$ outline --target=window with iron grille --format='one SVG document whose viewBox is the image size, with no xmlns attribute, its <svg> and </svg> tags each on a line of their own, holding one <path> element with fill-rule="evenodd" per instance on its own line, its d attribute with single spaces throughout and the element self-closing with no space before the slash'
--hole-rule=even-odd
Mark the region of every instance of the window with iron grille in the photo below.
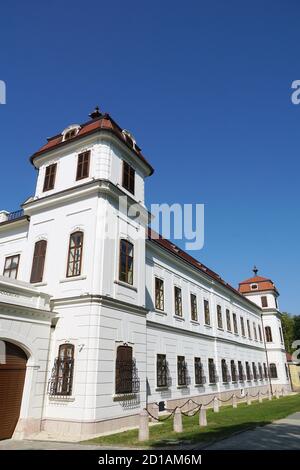
<svg viewBox="0 0 300 470">
<path fill-rule="evenodd" d="M 47 241 L 45 240 L 41 240 L 35 243 L 31 274 L 30 281 L 32 283 L 42 282 L 43 278 L 44 269 L 45 261 L 47 246 Z"/>
<path fill-rule="evenodd" d="M 234 333 L 237 334 L 238 334 L 238 328 L 237 321 L 237 317 L 235 313 L 233 313 L 233 321 Z"/>
<path fill-rule="evenodd" d="M 73 376 L 74 366 L 74 345 L 67 343 L 59 346 L 58 356 L 55 360 L 54 365 L 51 376 L 48 386 L 48 393 L 53 396 L 57 395 L 60 396 L 70 396 L 72 393 Z"/>
<path fill-rule="evenodd" d="M 209 358 L 208 361 L 209 380 L 210 385 L 211 384 L 213 384 L 217 383 L 218 379 L 216 372 L 216 367 L 213 358 Z"/>
<path fill-rule="evenodd" d="M 163 311 L 164 309 L 164 281 L 161 279 L 156 277 L 155 280 L 155 309 Z"/>
<path fill-rule="evenodd" d="M 132 243 L 125 239 L 120 239 L 120 247 L 119 276 L 119 280 L 131 285 L 133 285 L 133 269 L 134 251 L 134 247 Z"/>
<path fill-rule="evenodd" d="M 87 152 L 80 153 L 78 156 L 77 165 L 76 180 L 80 180 L 88 177 L 89 176 L 90 158 L 90 151 L 85 151 Z"/>
<path fill-rule="evenodd" d="M 184 356 L 178 356 L 177 359 L 177 374 L 178 384 L 179 386 L 183 386 L 187 385 L 187 369 L 186 365 L 185 358 Z"/>
<path fill-rule="evenodd" d="M 263 363 L 264 374 L 264 378 L 267 379 L 268 377 L 268 372 L 267 367 L 265 363 Z"/>
<path fill-rule="evenodd" d="M 135 171 L 127 162 L 123 161 L 123 173 L 122 186 L 127 190 L 133 194 L 134 194 L 135 190 Z"/>
<path fill-rule="evenodd" d="M 241 329 L 241 333 L 244 338 L 246 334 L 245 335 L 245 331 L 244 318 L 242 317 L 240 317 Z"/>
<path fill-rule="evenodd" d="M 205 299 L 204 300 L 204 320 L 206 325 L 210 325 L 210 316 L 209 301 Z"/>
<path fill-rule="evenodd" d="M 227 383 L 231 381 L 231 377 L 228 368 L 228 366 L 225 359 L 223 359 L 222 358 L 221 363 L 222 379 L 223 383 Z"/>
<path fill-rule="evenodd" d="M 243 365 L 241 361 L 238 361 L 238 370 L 239 380 L 240 382 L 244 382 L 245 378 L 246 378 L 244 372 Z"/>
<path fill-rule="evenodd" d="M 50 190 L 54 189 L 56 173 L 57 168 L 57 164 L 55 163 L 56 164 L 52 164 L 46 167 L 45 174 L 44 184 L 43 189 L 44 192 Z"/>
<path fill-rule="evenodd" d="M 237 372 L 236 365 L 234 360 L 231 360 L 231 372 L 232 380 L 233 382 L 237 382 Z"/>
<path fill-rule="evenodd" d="M 157 357 L 157 387 L 167 387 L 168 385 L 168 367 L 166 357 L 166 355 L 162 354 L 158 354 Z"/>
<path fill-rule="evenodd" d="M 221 306 L 219 305 L 217 305 L 217 320 L 218 328 L 222 329 L 223 327 L 222 310 Z"/>
<path fill-rule="evenodd" d="M 195 385 L 203 385 L 205 384 L 205 380 L 202 362 L 200 357 L 195 357 L 194 359 L 194 363 L 195 381 Z"/>
<path fill-rule="evenodd" d="M 257 369 L 256 365 L 253 361 L 252 364 L 253 377 L 255 381 L 258 380 Z"/>
<path fill-rule="evenodd" d="M 197 296 L 195 294 L 191 294 L 190 296 L 191 306 L 191 318 L 193 321 L 197 321 L 198 320 L 197 307 Z"/>
<path fill-rule="evenodd" d="M 257 342 L 257 334 L 256 325 L 257 324 L 253 323 L 254 338 Z"/>
<path fill-rule="evenodd" d="M 133 352 L 132 347 L 126 345 L 122 345 L 117 347 L 116 365 L 115 388 L 115 394 L 135 394 L 139 392 L 140 387 L 140 383 L 135 362 L 133 358 Z"/>
<path fill-rule="evenodd" d="M 249 362 L 246 361 L 246 376 L 248 381 L 251 381 L 252 379 L 252 374 Z"/>
<path fill-rule="evenodd" d="M 266 338 L 266 342 L 272 342 L 272 333 L 271 328 L 270 326 L 266 326 L 265 329 Z"/>
<path fill-rule="evenodd" d="M 264 308 L 268 307 L 268 303 L 267 298 L 266 296 L 262 296 L 261 299 L 261 304 L 263 308 Z"/>
<path fill-rule="evenodd" d="M 259 375 L 260 380 L 263 380 L 263 371 L 261 363 L 258 363 L 258 367 Z"/>
<path fill-rule="evenodd" d="M 182 293 L 181 288 L 180 288 L 176 286 L 174 288 L 174 292 L 175 310 L 175 315 L 180 316 L 182 316 Z"/>
<path fill-rule="evenodd" d="M 248 335 L 249 339 L 252 339 L 251 333 L 250 322 L 251 321 L 247 320 L 247 325 Z"/>
<path fill-rule="evenodd" d="M 262 326 L 258 325 L 259 337 L 259 339 L 262 343 L 263 338 L 262 340 L 262 332 L 261 327 Z"/>
<path fill-rule="evenodd" d="M 270 363 L 270 378 L 273 379 L 277 379 L 278 377 L 277 372 L 277 368 L 275 363 Z"/>
<path fill-rule="evenodd" d="M 17 277 L 18 272 L 20 257 L 20 255 L 13 255 L 15 256 L 10 256 L 5 258 L 5 263 L 3 272 L 3 276 L 6 277 L 14 279 L 18 278 Z"/>
<path fill-rule="evenodd" d="M 79 231 L 70 234 L 69 247 L 68 255 L 67 270 L 67 277 L 75 277 L 81 274 L 82 257 L 83 247 L 83 232 Z"/>
<path fill-rule="evenodd" d="M 230 310 L 228 309 L 226 309 L 226 317 L 227 329 L 230 333 L 231 331 L 231 325 Z"/>
</svg>

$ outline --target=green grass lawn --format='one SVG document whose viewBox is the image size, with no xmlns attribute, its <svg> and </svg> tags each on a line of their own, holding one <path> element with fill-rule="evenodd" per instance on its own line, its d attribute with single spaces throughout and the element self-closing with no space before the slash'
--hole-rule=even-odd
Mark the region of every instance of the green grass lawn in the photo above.
<svg viewBox="0 0 300 470">
<path fill-rule="evenodd" d="M 84 444 L 97 444 L 105 446 L 148 447 L 156 447 L 171 446 L 169 440 L 174 440 L 179 441 L 184 444 L 207 442 L 208 441 L 223 438 L 233 433 L 258 426 L 265 425 L 275 420 L 283 418 L 292 413 L 300 411 L 300 395 L 292 395 L 269 401 L 264 399 L 263 403 L 254 402 L 249 406 L 243 403 L 239 404 L 237 409 L 233 409 L 231 406 L 221 407 L 219 413 L 214 413 L 211 409 L 207 410 L 207 416 L 208 426 L 200 428 L 198 424 L 199 419 L 199 415 L 188 417 L 183 416 L 183 433 L 174 433 L 172 429 L 173 423 L 172 417 L 166 421 L 150 427 L 150 440 L 141 444 L 138 440 L 138 430 L 136 429 L 111 435 L 100 437 L 84 442 Z"/>
</svg>

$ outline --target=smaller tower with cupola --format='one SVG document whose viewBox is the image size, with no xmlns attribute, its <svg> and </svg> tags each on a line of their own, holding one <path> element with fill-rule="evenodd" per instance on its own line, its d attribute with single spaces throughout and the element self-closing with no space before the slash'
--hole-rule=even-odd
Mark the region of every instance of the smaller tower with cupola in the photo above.
<svg viewBox="0 0 300 470">
<path fill-rule="evenodd" d="M 269 278 L 263 277 L 258 275 L 258 269 L 254 265 L 253 272 L 253 276 L 239 283 L 239 292 L 256 304 L 262 309 L 261 321 L 265 344 L 270 381 L 273 391 L 290 388 L 288 369 L 286 361 L 286 355 L 282 327 L 278 302 L 279 293 L 273 281 Z"/>
</svg>

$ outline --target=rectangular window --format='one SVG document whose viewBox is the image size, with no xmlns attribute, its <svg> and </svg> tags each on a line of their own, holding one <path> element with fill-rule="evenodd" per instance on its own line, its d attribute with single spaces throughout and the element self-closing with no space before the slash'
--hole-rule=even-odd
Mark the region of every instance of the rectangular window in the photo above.
<svg viewBox="0 0 300 470">
<path fill-rule="evenodd" d="M 253 323 L 253 330 L 254 334 L 254 338 L 257 342 L 258 337 L 257 339 L 257 334 L 256 325 L 257 324 Z"/>
<path fill-rule="evenodd" d="M 197 307 L 197 296 L 195 294 L 191 294 L 190 298 L 191 302 L 191 318 L 193 321 L 197 321 L 198 320 Z"/>
<path fill-rule="evenodd" d="M 259 377 L 262 382 L 263 379 L 263 371 L 261 363 L 258 363 L 258 365 Z"/>
<path fill-rule="evenodd" d="M 67 271 L 67 277 L 75 277 L 81 274 L 82 257 L 83 245 L 83 232 L 78 231 L 70 235 L 69 246 L 68 258 Z"/>
<path fill-rule="evenodd" d="M 56 162 L 55 164 L 52 164 L 46 167 L 45 174 L 44 184 L 43 189 L 44 192 L 53 189 L 55 184 L 55 181 L 57 166 Z"/>
<path fill-rule="evenodd" d="M 251 381 L 252 380 L 252 376 L 249 362 L 246 361 L 246 373 L 247 381 Z"/>
<path fill-rule="evenodd" d="M 234 333 L 237 334 L 238 334 L 238 328 L 237 321 L 237 317 L 235 313 L 233 313 L 233 323 Z"/>
<path fill-rule="evenodd" d="M 258 379 L 257 370 L 256 364 L 253 362 L 252 363 L 252 367 L 253 377 L 255 381 Z"/>
<path fill-rule="evenodd" d="M 73 376 L 74 364 L 74 345 L 70 343 L 59 345 L 58 357 L 55 360 L 53 369 L 52 370 L 52 374 L 48 386 L 48 393 L 52 396 L 58 395 L 61 396 L 70 396 L 72 393 Z"/>
<path fill-rule="evenodd" d="M 220 305 L 217 305 L 217 321 L 218 327 L 219 329 L 223 329 L 223 323 L 222 314 L 222 310 Z"/>
<path fill-rule="evenodd" d="M 238 367 L 239 381 L 242 382 L 245 380 L 244 372 L 242 362 L 240 361 L 238 361 Z"/>
<path fill-rule="evenodd" d="M 15 256 L 6 257 L 5 259 L 5 263 L 3 272 L 3 276 L 6 277 L 16 279 L 17 277 L 19 265 L 20 257 L 20 255 L 13 255 Z"/>
<path fill-rule="evenodd" d="M 127 162 L 123 161 L 123 175 L 122 186 L 126 189 L 133 194 L 134 194 L 135 190 L 135 171 Z"/>
<path fill-rule="evenodd" d="M 259 337 L 259 339 L 262 343 L 262 332 L 261 327 L 262 326 L 258 325 Z"/>
<path fill-rule="evenodd" d="M 178 356 L 177 359 L 177 370 L 178 384 L 179 386 L 183 386 L 187 385 L 187 379 L 185 357 L 183 356 Z"/>
<path fill-rule="evenodd" d="M 167 364 L 166 355 L 162 354 L 158 354 L 157 357 L 157 387 L 167 387 L 168 385 L 168 369 Z"/>
<path fill-rule="evenodd" d="M 122 345 L 117 348 L 115 371 L 115 393 L 119 394 L 138 393 L 140 386 L 140 382 L 137 373 L 135 362 L 133 358 L 133 351 L 132 347 L 126 345 Z"/>
<path fill-rule="evenodd" d="M 206 325 L 210 325 L 210 314 L 209 305 L 209 301 L 205 299 L 204 302 L 204 320 Z"/>
<path fill-rule="evenodd" d="M 134 249 L 133 244 L 127 240 L 123 239 L 120 242 L 120 257 L 119 276 L 119 280 L 129 284 L 133 286 L 133 263 Z"/>
<path fill-rule="evenodd" d="M 281 343 L 285 342 L 283 340 L 283 336 L 282 329 L 283 328 L 279 327 L 280 339 Z"/>
<path fill-rule="evenodd" d="M 155 277 L 155 309 L 163 311 L 164 309 L 164 282 L 162 279 Z"/>
<path fill-rule="evenodd" d="M 208 361 L 209 380 L 210 385 L 211 384 L 215 384 L 217 381 L 216 369 L 215 367 L 214 360 L 213 358 L 209 358 Z"/>
<path fill-rule="evenodd" d="M 80 180 L 88 177 L 89 176 L 90 156 L 90 151 L 86 151 L 78 155 L 77 165 L 76 180 Z"/>
<path fill-rule="evenodd" d="M 180 288 L 176 286 L 175 285 L 174 289 L 175 311 L 175 315 L 182 317 L 182 293 L 181 288 Z"/>
<path fill-rule="evenodd" d="M 232 382 L 237 382 L 237 372 L 235 362 L 234 360 L 231 360 L 231 370 Z"/>
<path fill-rule="evenodd" d="M 47 241 L 45 240 L 41 240 L 37 242 L 36 242 L 35 246 L 34 251 L 32 266 L 30 281 L 32 283 L 42 282 L 45 262 L 46 253 L 47 245 Z"/>
<path fill-rule="evenodd" d="M 230 333 L 232 331 L 231 329 L 231 325 L 230 310 L 228 309 L 226 309 L 226 317 L 227 329 Z"/>
<path fill-rule="evenodd" d="M 261 299 L 261 304 L 263 308 L 264 308 L 268 307 L 268 303 L 267 298 L 266 296 L 262 296 Z"/>
<path fill-rule="evenodd" d="M 203 366 L 201 362 L 201 358 L 199 357 L 195 357 L 194 360 L 194 364 L 195 380 L 195 384 L 198 385 L 203 385 L 205 382 L 205 378 L 203 372 Z"/>
<path fill-rule="evenodd" d="M 241 327 L 241 333 L 244 338 L 246 334 L 245 333 L 245 329 L 244 318 L 242 317 L 240 317 Z"/>
<path fill-rule="evenodd" d="M 267 367 L 265 363 L 263 363 L 264 377 L 266 380 L 268 377 L 268 372 Z"/>
<path fill-rule="evenodd" d="M 228 367 L 225 359 L 223 359 L 222 358 L 221 363 L 222 379 L 223 383 L 229 383 L 231 379 L 228 369 Z"/>
<path fill-rule="evenodd" d="M 247 325 L 248 335 L 249 339 L 252 339 L 251 335 L 250 322 L 251 321 L 247 320 Z"/>
</svg>

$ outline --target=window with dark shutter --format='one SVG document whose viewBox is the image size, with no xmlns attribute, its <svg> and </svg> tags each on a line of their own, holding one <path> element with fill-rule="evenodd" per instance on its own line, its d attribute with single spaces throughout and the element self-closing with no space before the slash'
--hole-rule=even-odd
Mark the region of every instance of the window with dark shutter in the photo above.
<svg viewBox="0 0 300 470">
<path fill-rule="evenodd" d="M 272 333 L 271 328 L 270 326 L 266 326 L 265 329 L 266 338 L 266 342 L 272 342 Z"/>
<path fill-rule="evenodd" d="M 83 244 L 83 232 L 78 231 L 70 235 L 69 248 L 68 256 L 67 271 L 67 277 L 72 277 L 79 276 L 81 273 L 82 258 Z"/>
<path fill-rule="evenodd" d="M 226 319 L 227 327 L 227 331 L 231 332 L 231 325 L 230 310 L 228 309 L 226 309 Z"/>
<path fill-rule="evenodd" d="M 50 395 L 70 396 L 72 393 L 73 376 L 74 364 L 74 345 L 68 343 L 60 345 L 59 349 L 58 356 L 55 360 L 54 366 L 52 372 L 51 378 L 49 382 L 48 391 Z"/>
<path fill-rule="evenodd" d="M 77 165 L 76 180 L 80 180 L 88 177 L 89 176 L 90 158 L 90 151 L 86 151 L 78 155 Z"/>
<path fill-rule="evenodd" d="M 34 250 L 33 260 L 30 281 L 32 283 L 42 282 L 44 269 L 46 252 L 47 246 L 47 241 L 43 240 L 39 240 L 41 241 L 36 242 Z"/>
<path fill-rule="evenodd" d="M 195 357 L 194 360 L 194 365 L 195 381 L 195 385 L 202 385 L 205 383 L 205 379 L 204 375 L 202 362 L 200 357 Z"/>
<path fill-rule="evenodd" d="M 50 190 L 54 188 L 55 182 L 56 172 L 57 168 L 57 164 L 55 163 L 56 164 L 52 164 L 46 167 L 45 174 L 44 184 L 43 189 L 44 192 Z"/>
<path fill-rule="evenodd" d="M 264 308 L 268 307 L 268 303 L 267 298 L 266 296 L 262 296 L 261 299 L 261 304 L 263 308 Z"/>
<path fill-rule="evenodd" d="M 228 370 L 228 366 L 225 359 L 223 359 L 222 358 L 221 363 L 222 379 L 223 383 L 226 383 L 230 382 L 231 378 Z"/>
<path fill-rule="evenodd" d="M 197 296 L 195 294 L 191 294 L 190 296 L 191 306 L 191 318 L 193 321 L 197 321 L 198 320 L 197 307 Z"/>
<path fill-rule="evenodd" d="M 242 382 L 246 379 L 245 378 L 243 366 L 241 361 L 238 361 L 238 367 L 239 381 Z"/>
<path fill-rule="evenodd" d="M 135 171 L 127 162 L 123 161 L 123 173 L 122 186 L 127 190 L 133 194 L 134 194 L 135 190 Z"/>
<path fill-rule="evenodd" d="M 20 255 L 16 255 L 14 256 L 6 257 L 5 259 L 5 263 L 3 272 L 3 276 L 15 279 L 17 278 L 19 263 L 20 259 Z"/>
<path fill-rule="evenodd" d="M 232 382 L 237 382 L 237 372 L 236 365 L 234 360 L 231 360 L 230 364 L 231 366 L 231 372 Z"/>
<path fill-rule="evenodd" d="M 116 366 L 115 389 L 115 394 L 126 394 L 137 393 L 139 390 L 139 380 L 137 374 L 137 370 L 133 358 L 133 354 L 132 347 L 126 345 L 122 345 L 117 348 Z"/>
<path fill-rule="evenodd" d="M 252 379 L 252 375 L 250 366 L 249 362 L 246 361 L 246 373 L 247 381 L 251 381 Z"/>
<path fill-rule="evenodd" d="M 263 380 L 263 371 L 261 363 L 258 363 L 259 379 L 262 380 Z"/>
<path fill-rule="evenodd" d="M 157 357 L 157 387 L 167 387 L 168 385 L 168 369 L 167 364 L 166 355 L 162 354 L 158 354 Z"/>
<path fill-rule="evenodd" d="M 214 363 L 214 359 L 213 358 L 209 358 L 208 361 L 209 380 L 210 385 L 211 384 L 215 384 L 217 381 L 218 380 L 216 372 L 216 368 Z"/>
<path fill-rule="evenodd" d="M 270 378 L 273 379 L 277 379 L 278 377 L 277 372 L 277 368 L 275 363 L 270 363 L 270 367 L 269 365 L 270 371 Z"/>
<path fill-rule="evenodd" d="M 178 356 L 177 359 L 177 372 L 178 384 L 179 386 L 183 386 L 187 385 L 187 371 L 186 367 L 185 358 L 184 356 Z"/>
<path fill-rule="evenodd" d="M 127 283 L 133 286 L 133 264 L 134 248 L 133 244 L 127 240 L 123 239 L 120 242 L 120 257 L 119 276 L 119 280 Z"/>
<path fill-rule="evenodd" d="M 155 309 L 163 311 L 164 309 L 164 282 L 162 279 L 155 277 Z"/>
<path fill-rule="evenodd" d="M 222 313 L 222 309 L 220 305 L 217 305 L 217 321 L 218 327 L 219 329 L 223 329 L 223 324 Z"/>
<path fill-rule="evenodd" d="M 252 367 L 253 377 L 256 382 L 258 379 L 257 368 L 255 363 L 253 361 L 252 363 Z"/>
<path fill-rule="evenodd" d="M 175 310 L 175 315 L 182 317 L 182 295 L 181 288 L 180 288 L 176 286 L 174 288 L 174 292 Z"/>
</svg>

